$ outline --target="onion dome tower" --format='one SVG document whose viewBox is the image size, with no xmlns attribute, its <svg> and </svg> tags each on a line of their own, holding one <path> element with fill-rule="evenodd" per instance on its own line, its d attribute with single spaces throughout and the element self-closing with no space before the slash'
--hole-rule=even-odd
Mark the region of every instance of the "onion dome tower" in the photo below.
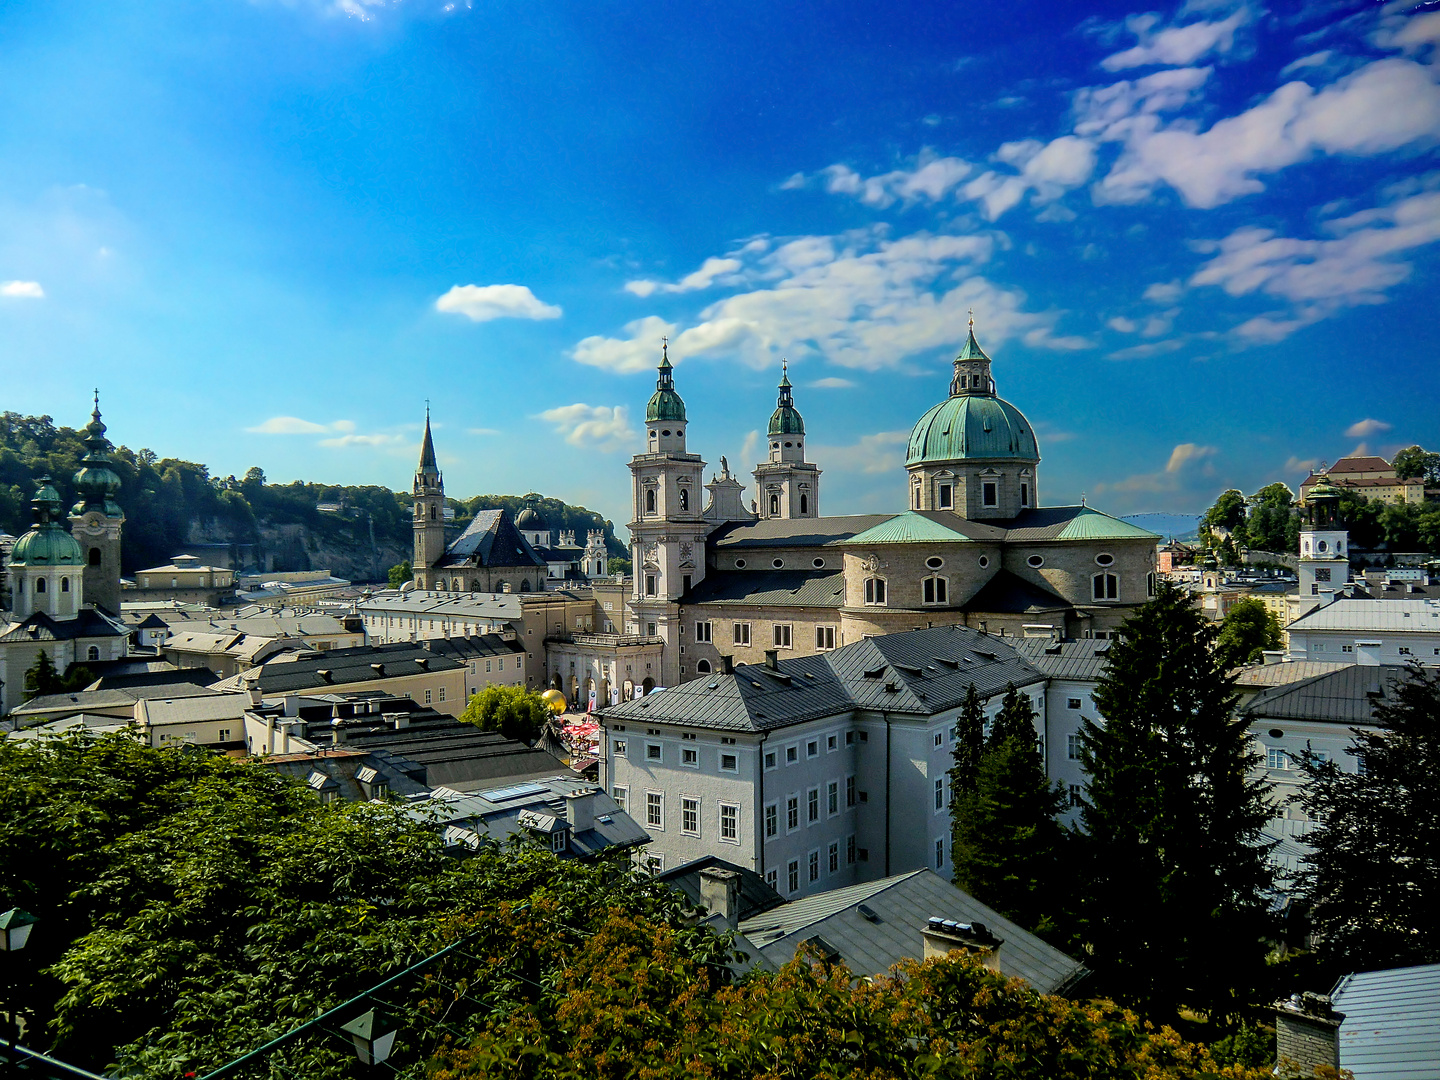
<svg viewBox="0 0 1440 1080">
<path fill-rule="evenodd" d="M 972 314 L 968 339 L 956 357 L 949 397 L 926 412 L 912 429 L 907 452 L 911 509 L 952 511 L 969 519 L 1008 519 L 1038 504 L 1037 468 L 1040 457 L 1034 429 L 1016 407 L 997 396 L 989 356 L 977 345 Z"/>
<path fill-rule="evenodd" d="M 782 360 L 782 376 L 778 388 L 777 406 L 770 419 L 768 427 L 769 459 L 756 466 L 754 474 L 757 493 L 757 508 L 761 519 L 815 518 L 819 516 L 819 468 L 805 461 L 804 447 L 805 431 L 803 418 L 794 404 L 792 384 L 788 378 L 788 364 Z"/>
<path fill-rule="evenodd" d="M 123 483 L 113 468 L 113 446 L 107 437 L 98 404 L 97 389 L 90 422 L 85 429 L 86 452 L 73 479 L 78 498 L 69 515 L 72 537 L 84 553 L 83 592 L 86 602 L 112 615 L 120 614 L 121 538 L 125 516 L 116 499 Z"/>
<path fill-rule="evenodd" d="M 87 559 L 80 545 L 61 523 L 63 503 L 49 476 L 41 479 L 32 500 L 34 519 L 31 529 L 17 540 L 12 550 L 8 566 L 12 590 L 12 610 L 17 619 L 22 620 L 37 612 L 59 619 L 73 619 L 83 604 L 83 572 Z"/>
<path fill-rule="evenodd" d="M 1327 603 L 1342 591 L 1349 580 L 1348 531 L 1341 517 L 1339 506 L 1341 492 L 1327 480 L 1321 480 L 1306 495 L 1299 541 L 1298 582 L 1298 599 L 1302 611 Z"/>
</svg>

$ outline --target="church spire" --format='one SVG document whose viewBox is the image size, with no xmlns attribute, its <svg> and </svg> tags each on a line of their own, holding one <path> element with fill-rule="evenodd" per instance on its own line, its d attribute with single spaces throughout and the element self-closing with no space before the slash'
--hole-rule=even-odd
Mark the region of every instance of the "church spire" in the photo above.
<svg viewBox="0 0 1440 1080">
<path fill-rule="evenodd" d="M 79 498 L 71 513 L 77 516 L 90 511 L 97 511 L 112 517 L 124 517 L 114 497 L 122 487 L 121 478 L 113 471 L 110 454 L 114 447 L 106 436 L 107 429 L 101 418 L 98 402 L 98 388 L 94 393 L 94 407 L 82 441 L 87 451 L 81 461 L 81 467 L 74 475 L 73 479 Z"/>
<path fill-rule="evenodd" d="M 778 388 L 777 407 L 770 420 L 768 430 L 769 436 L 786 435 L 803 435 L 805 431 L 803 419 L 794 405 L 792 388 L 792 384 L 788 378 L 788 362 L 782 359 L 782 376 Z"/>
<path fill-rule="evenodd" d="M 662 358 L 658 367 L 656 390 L 647 404 L 646 418 L 648 422 L 662 421 L 681 422 L 686 421 L 686 412 L 683 400 L 675 389 L 673 377 L 673 367 L 668 358 L 668 337 L 662 340 Z"/>
<path fill-rule="evenodd" d="M 954 361 L 954 373 L 951 386 L 951 396 L 962 395 L 976 395 L 995 396 L 995 387 L 991 372 L 991 359 L 979 346 L 974 333 L 973 308 L 970 313 L 968 338 Z"/>
<path fill-rule="evenodd" d="M 420 472 L 439 472 L 433 442 L 430 417 L 430 409 L 427 401 L 426 410 L 425 428 L 419 464 L 418 468 Z"/>
</svg>

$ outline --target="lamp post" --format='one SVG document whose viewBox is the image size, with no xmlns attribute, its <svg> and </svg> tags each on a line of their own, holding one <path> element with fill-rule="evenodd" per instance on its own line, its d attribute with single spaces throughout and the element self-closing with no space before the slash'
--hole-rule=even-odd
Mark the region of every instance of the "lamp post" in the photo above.
<svg viewBox="0 0 1440 1080">
<path fill-rule="evenodd" d="M 398 1031 L 395 1024 L 380 1010 L 372 1009 L 341 1026 L 340 1030 L 351 1036 L 359 1061 L 365 1065 L 381 1064 L 387 1060 L 393 1048 Z"/>
<path fill-rule="evenodd" d="M 39 919 L 17 907 L 0 914 L 0 951 L 13 952 L 24 948 L 33 927 Z"/>
</svg>

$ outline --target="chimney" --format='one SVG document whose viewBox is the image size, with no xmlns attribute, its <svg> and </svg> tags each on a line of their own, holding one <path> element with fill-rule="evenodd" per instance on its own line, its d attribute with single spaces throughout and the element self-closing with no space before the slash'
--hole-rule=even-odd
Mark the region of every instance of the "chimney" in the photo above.
<svg viewBox="0 0 1440 1080">
<path fill-rule="evenodd" d="M 1276 1075 L 1286 1077 L 1311 1077 L 1321 1065 L 1337 1071 L 1340 1065 L 1339 1031 L 1345 1015 L 1333 1009 L 1330 998 L 1309 991 L 1275 1003 L 1276 1019 Z"/>
<path fill-rule="evenodd" d="M 283 715 L 287 717 L 294 717 L 298 716 L 298 708 L 299 698 L 294 693 L 283 697 Z"/>
<path fill-rule="evenodd" d="M 712 913 L 722 917 L 730 931 L 738 928 L 739 909 L 740 875 L 734 871 L 718 868 L 706 868 L 699 871 L 701 902 Z"/>
<path fill-rule="evenodd" d="M 729 675 L 734 673 L 734 659 L 733 655 L 723 655 L 720 657 L 721 665 L 721 673 Z"/>
<path fill-rule="evenodd" d="M 771 649 L 765 651 L 765 666 L 771 670 L 778 670 L 778 650 Z"/>
<path fill-rule="evenodd" d="M 248 691 L 251 704 L 254 708 L 262 705 L 263 701 L 263 694 L 258 684 L 252 682 Z"/>
<path fill-rule="evenodd" d="M 595 804 L 598 793 L 597 788 L 584 788 L 569 794 L 565 797 L 566 814 L 572 833 L 576 835 L 593 829 L 595 820 Z"/>
<path fill-rule="evenodd" d="M 955 951 L 963 951 L 978 956 L 986 968 L 999 972 L 999 951 L 1003 941 L 995 937 L 982 923 L 963 923 L 932 916 L 922 929 L 925 960 L 946 956 Z"/>
</svg>

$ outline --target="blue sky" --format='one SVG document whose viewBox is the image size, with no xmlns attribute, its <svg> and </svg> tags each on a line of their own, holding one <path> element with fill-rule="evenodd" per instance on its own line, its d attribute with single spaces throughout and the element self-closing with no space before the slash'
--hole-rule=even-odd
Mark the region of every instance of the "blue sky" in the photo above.
<svg viewBox="0 0 1440 1080">
<path fill-rule="evenodd" d="M 540 490 L 627 519 L 628 473 L 662 335 L 669 335 L 695 451 L 750 469 L 786 356 L 831 514 L 901 508 L 904 440 L 914 419 L 944 395 L 970 307 L 1000 390 L 1040 432 L 1044 502 L 1089 501 L 1118 513 L 1201 510 L 1222 487 L 1299 481 L 1310 464 L 1354 451 L 1438 444 L 1435 302 L 1440 234 L 1440 6 L 1359 2 L 1194 0 L 1182 6 L 1041 3 L 615 4 L 347 0 L 115 2 L 0 5 L 0 362 L 6 407 L 81 423 L 95 384 L 116 441 L 208 463 L 221 475 L 260 465 L 270 478 L 408 486 L 428 397 L 449 494 Z"/>
</svg>

